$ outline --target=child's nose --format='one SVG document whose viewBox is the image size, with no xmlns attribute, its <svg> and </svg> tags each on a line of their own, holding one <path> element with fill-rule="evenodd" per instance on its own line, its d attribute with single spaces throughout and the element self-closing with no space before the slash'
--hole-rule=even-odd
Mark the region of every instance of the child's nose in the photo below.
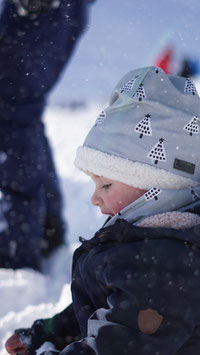
<svg viewBox="0 0 200 355">
<path fill-rule="evenodd" d="M 92 196 L 91 199 L 91 203 L 96 206 L 100 206 L 98 205 L 102 204 L 103 201 L 102 200 L 96 191 L 95 191 Z"/>
</svg>

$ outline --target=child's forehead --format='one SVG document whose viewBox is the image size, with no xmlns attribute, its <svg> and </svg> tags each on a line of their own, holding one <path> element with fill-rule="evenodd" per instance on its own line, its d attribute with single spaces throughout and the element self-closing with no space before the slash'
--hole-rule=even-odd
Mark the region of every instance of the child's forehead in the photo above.
<svg viewBox="0 0 200 355">
<path fill-rule="evenodd" d="M 92 180 L 97 182 L 100 181 L 100 182 L 103 181 L 113 181 L 113 180 L 106 178 L 107 177 L 97 175 L 89 172 L 90 173 L 88 173 Z"/>
</svg>

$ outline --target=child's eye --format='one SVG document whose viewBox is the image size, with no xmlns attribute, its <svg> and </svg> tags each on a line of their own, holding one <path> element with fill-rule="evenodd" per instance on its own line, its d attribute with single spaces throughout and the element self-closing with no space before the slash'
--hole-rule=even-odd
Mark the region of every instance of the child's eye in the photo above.
<svg viewBox="0 0 200 355">
<path fill-rule="evenodd" d="M 106 184 L 102 186 L 102 189 L 106 189 L 105 190 L 109 189 L 109 187 L 113 184 L 110 183 L 108 184 Z"/>
</svg>

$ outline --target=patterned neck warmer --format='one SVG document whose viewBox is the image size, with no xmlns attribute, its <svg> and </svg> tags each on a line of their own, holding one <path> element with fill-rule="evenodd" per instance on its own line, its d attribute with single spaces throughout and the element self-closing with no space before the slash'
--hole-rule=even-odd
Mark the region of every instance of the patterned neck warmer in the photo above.
<svg viewBox="0 0 200 355">
<path fill-rule="evenodd" d="M 138 199 L 123 209 L 117 214 L 108 221 L 105 225 L 106 227 L 115 223 L 116 220 L 120 218 L 125 220 L 136 225 L 141 223 L 146 217 L 156 215 L 167 212 L 174 211 L 178 211 L 183 212 L 188 210 L 188 208 L 199 204 L 200 200 L 200 184 L 196 187 L 191 189 L 191 188 L 176 190 L 152 188 L 148 191 L 142 196 Z"/>
</svg>

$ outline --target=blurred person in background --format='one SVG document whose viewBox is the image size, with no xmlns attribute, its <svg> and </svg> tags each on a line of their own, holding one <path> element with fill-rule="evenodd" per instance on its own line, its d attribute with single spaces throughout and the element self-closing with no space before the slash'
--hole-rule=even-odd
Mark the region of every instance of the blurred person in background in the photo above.
<svg viewBox="0 0 200 355">
<path fill-rule="evenodd" d="M 15 269 L 27 267 L 41 271 L 43 256 L 47 256 L 58 247 L 64 244 L 66 230 L 62 215 L 62 199 L 57 175 L 55 169 L 49 144 L 45 135 L 42 117 L 49 93 L 55 84 L 72 54 L 76 44 L 86 25 L 87 21 L 89 0 L 61 0 L 4 0 L 1 4 L 0 27 L 0 268 L 11 268 Z"/>
</svg>

